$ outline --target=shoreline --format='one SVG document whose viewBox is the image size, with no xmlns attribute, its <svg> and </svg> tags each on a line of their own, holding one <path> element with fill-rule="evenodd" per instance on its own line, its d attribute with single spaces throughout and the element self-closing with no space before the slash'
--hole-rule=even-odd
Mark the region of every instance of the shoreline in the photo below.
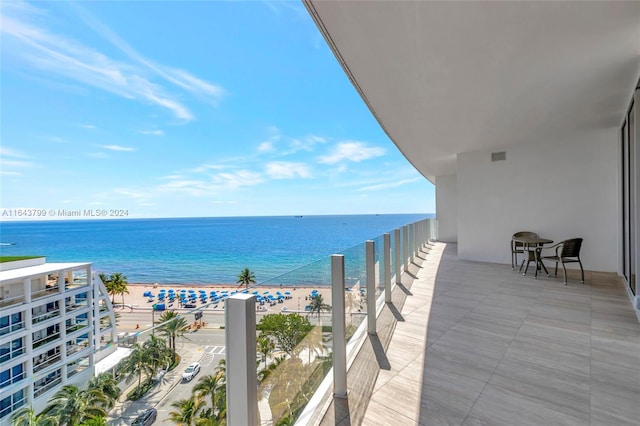
<svg viewBox="0 0 640 426">
<path fill-rule="evenodd" d="M 127 283 L 128 294 L 124 294 L 124 304 L 142 310 L 150 309 L 153 304 L 162 302 L 157 297 L 161 290 L 167 291 L 173 289 L 178 293 L 182 290 L 193 290 L 197 296 L 192 308 L 186 308 L 178 304 L 177 300 L 172 304 L 167 303 L 167 310 L 184 309 L 188 310 L 195 309 L 208 305 L 207 310 L 211 309 L 211 302 L 210 293 L 214 291 L 221 295 L 246 292 L 265 297 L 271 295 L 275 297 L 282 295 L 283 299 L 272 304 L 267 301 L 257 306 L 264 307 L 269 311 L 281 311 L 283 307 L 290 311 L 304 310 L 305 306 L 309 304 L 311 294 L 314 290 L 323 297 L 324 303 L 330 303 L 331 295 L 331 286 L 254 285 L 247 288 L 244 286 L 224 284 L 183 284 L 135 283 Z M 123 305 L 123 299 L 121 295 L 117 295 L 113 298 L 116 305 Z M 200 301 L 200 290 L 206 290 L 207 302 Z M 223 310 L 224 303 L 221 302 L 215 310 Z M 144 296 L 150 292 L 154 297 Z M 352 291 L 344 291 L 349 294 Z"/>
</svg>

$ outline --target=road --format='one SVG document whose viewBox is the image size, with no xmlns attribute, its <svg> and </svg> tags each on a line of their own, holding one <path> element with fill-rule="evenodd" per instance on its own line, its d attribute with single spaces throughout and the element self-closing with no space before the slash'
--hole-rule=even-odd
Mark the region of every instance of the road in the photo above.
<svg viewBox="0 0 640 426">
<path fill-rule="evenodd" d="M 180 381 L 174 388 L 169 391 L 163 399 L 159 401 L 155 407 L 158 411 L 158 418 L 157 422 L 161 424 L 169 419 L 169 412 L 178 410 L 170 405 L 181 399 L 186 399 L 191 396 L 193 387 L 197 384 L 199 378 L 208 374 L 212 374 L 220 359 L 223 359 L 225 355 L 225 345 L 204 345 L 199 348 L 202 357 L 200 359 L 201 369 L 197 376 L 188 382 Z M 187 366 L 180 364 L 181 372 Z M 222 336 L 222 341 L 225 339 Z"/>
<path fill-rule="evenodd" d="M 199 378 L 207 374 L 212 374 L 219 361 L 225 357 L 225 330 L 220 328 L 220 322 L 216 323 L 206 322 L 209 315 L 213 321 L 216 317 L 223 321 L 224 316 L 216 313 L 207 315 L 203 318 L 206 326 L 176 339 L 177 351 L 182 355 L 183 359 L 177 369 L 167 374 L 164 381 L 139 401 L 126 403 L 119 409 L 113 410 L 109 419 L 109 424 L 115 426 L 128 425 L 136 416 L 147 408 L 154 407 L 158 410 L 158 417 L 155 424 L 163 424 L 169 417 L 169 412 L 177 410 L 171 404 L 181 399 L 189 398 L 193 389 Z M 149 328 L 151 324 L 151 310 L 130 312 L 126 309 L 117 311 L 120 315 L 118 328 L 119 332 L 126 332 L 135 333 Z M 198 361 L 201 365 L 201 370 L 189 383 L 181 380 L 182 373 L 191 361 Z"/>
</svg>

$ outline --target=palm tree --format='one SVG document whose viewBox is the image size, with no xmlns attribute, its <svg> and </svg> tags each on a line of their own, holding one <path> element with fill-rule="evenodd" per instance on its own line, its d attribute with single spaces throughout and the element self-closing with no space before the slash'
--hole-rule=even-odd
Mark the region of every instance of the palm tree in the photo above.
<svg viewBox="0 0 640 426">
<path fill-rule="evenodd" d="M 103 407 L 107 404 L 107 400 L 97 389 L 92 389 L 80 390 L 76 385 L 65 385 L 53 396 L 45 410 L 45 413 L 56 417 L 59 425 L 68 426 L 74 426 L 97 417 L 107 417 L 107 412 Z"/>
<path fill-rule="evenodd" d="M 126 380 L 128 383 L 132 381 L 134 377 L 138 376 L 138 382 L 137 389 L 140 389 L 142 382 L 142 375 L 144 374 L 151 375 L 153 369 L 150 364 L 151 361 L 149 357 L 149 353 L 137 342 L 133 347 L 133 349 L 129 356 L 122 361 L 121 362 L 120 368 L 123 373 L 127 375 L 127 379 Z"/>
<path fill-rule="evenodd" d="M 121 390 L 118 386 L 118 382 L 111 373 L 104 372 L 92 378 L 88 383 L 87 389 L 92 390 L 98 390 L 108 400 L 104 408 L 108 410 L 114 407 L 115 404 L 121 395 Z"/>
<path fill-rule="evenodd" d="M 122 303 L 124 306 L 124 295 L 129 293 L 127 286 L 128 284 L 126 276 L 121 273 L 113 273 L 109 278 L 109 280 L 112 284 L 116 290 L 116 294 L 122 295 Z"/>
<path fill-rule="evenodd" d="M 102 281 L 104 284 L 108 294 L 111 295 L 111 301 L 113 305 L 115 302 L 115 295 L 117 294 L 116 290 L 109 277 L 104 273 L 100 273 L 99 276 Z"/>
<path fill-rule="evenodd" d="M 217 420 L 221 420 L 225 404 L 223 401 L 221 404 L 221 399 L 224 400 L 226 396 L 226 389 L 223 375 L 219 373 L 217 374 L 205 375 L 199 379 L 198 383 L 194 386 L 193 390 L 199 398 L 203 399 L 207 396 L 210 396 L 211 400 L 211 408 L 209 413 L 207 413 L 207 417 L 213 418 Z"/>
<path fill-rule="evenodd" d="M 312 313 L 316 312 L 319 320 L 321 312 L 326 311 L 331 311 L 331 306 L 325 303 L 321 294 L 317 294 L 311 297 L 310 306 L 310 312 Z"/>
<path fill-rule="evenodd" d="M 148 357 L 150 369 L 149 374 L 151 376 L 155 376 L 160 368 L 163 367 L 167 368 L 172 362 L 172 356 L 173 354 L 171 350 L 167 345 L 165 341 L 160 338 L 150 334 L 149 339 L 143 343 L 142 347 Z"/>
<path fill-rule="evenodd" d="M 257 339 L 257 352 L 261 355 L 262 359 L 262 363 L 264 364 L 264 368 L 267 368 L 267 364 L 268 358 L 273 352 L 275 348 L 275 344 L 268 336 L 260 335 Z"/>
<path fill-rule="evenodd" d="M 115 295 L 121 295 L 123 306 L 124 304 L 124 294 L 129 294 L 127 286 L 128 284 L 126 276 L 121 273 L 114 273 L 109 276 L 103 273 L 100 273 L 99 276 L 105 285 L 107 291 L 111 296 L 112 300 L 112 304 L 115 304 Z"/>
<path fill-rule="evenodd" d="M 221 375 L 221 376 L 226 382 L 226 360 L 224 359 L 220 359 L 218 363 L 218 365 L 214 371 L 217 374 Z"/>
<path fill-rule="evenodd" d="M 240 288 L 243 284 L 247 289 L 250 284 L 252 284 L 256 282 L 256 278 L 254 273 L 247 268 L 244 268 L 238 276 L 237 284 L 239 284 Z"/>
<path fill-rule="evenodd" d="M 188 328 L 187 322 L 185 318 L 180 316 L 174 311 L 166 311 L 161 315 L 159 320 L 161 324 L 158 328 L 158 332 L 166 337 L 169 343 L 169 347 L 172 351 L 173 358 L 175 361 L 176 351 L 176 345 L 175 341 L 176 337 L 184 335 Z"/>
<path fill-rule="evenodd" d="M 53 426 L 57 424 L 57 420 L 54 418 L 43 413 L 37 415 L 30 404 L 29 406 L 24 406 L 13 413 L 11 420 L 11 426 Z"/>
<path fill-rule="evenodd" d="M 200 398 L 196 395 L 192 395 L 189 399 L 181 399 L 171 404 L 171 406 L 178 409 L 178 411 L 169 412 L 169 419 L 180 426 L 191 426 L 195 424 L 199 411 L 203 409 L 205 404 L 204 400 Z"/>
</svg>

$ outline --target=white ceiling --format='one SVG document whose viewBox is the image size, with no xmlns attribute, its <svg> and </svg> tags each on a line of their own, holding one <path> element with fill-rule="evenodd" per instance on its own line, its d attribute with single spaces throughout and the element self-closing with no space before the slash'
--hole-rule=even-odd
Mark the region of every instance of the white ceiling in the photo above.
<svg viewBox="0 0 640 426">
<path fill-rule="evenodd" d="M 388 1 L 330 1 L 302 0 L 357 89 L 391 139 L 419 171 L 433 182 L 436 175 L 456 174 L 456 154 L 461 152 L 504 149 L 512 145 L 558 140 L 597 128 L 619 126 L 640 73 L 640 2 L 478 2 Z"/>
</svg>

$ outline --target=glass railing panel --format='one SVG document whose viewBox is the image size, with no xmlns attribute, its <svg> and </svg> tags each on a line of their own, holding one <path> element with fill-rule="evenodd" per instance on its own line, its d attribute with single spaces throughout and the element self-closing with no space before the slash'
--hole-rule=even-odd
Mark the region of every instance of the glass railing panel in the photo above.
<svg viewBox="0 0 640 426">
<path fill-rule="evenodd" d="M 67 378 L 70 378 L 86 370 L 89 366 L 89 356 L 86 356 L 67 364 Z"/>
<path fill-rule="evenodd" d="M 32 300 L 34 300 L 45 297 L 57 294 L 59 293 L 59 288 L 56 286 L 52 287 L 50 287 L 45 289 L 33 291 L 31 295 Z"/>
<path fill-rule="evenodd" d="M 60 316 L 60 311 L 58 310 L 54 310 L 52 311 L 37 315 L 38 316 L 33 316 L 32 321 L 34 324 L 45 321 L 50 319 L 55 318 Z"/>
<path fill-rule="evenodd" d="M 1 298 L 0 301 L 0 309 L 5 309 L 11 306 L 24 303 L 24 295 L 20 295 L 18 296 L 5 298 Z"/>
<path fill-rule="evenodd" d="M 38 380 L 34 384 L 34 397 L 37 398 L 51 389 L 62 382 L 61 374 L 61 370 L 59 369 Z"/>
<path fill-rule="evenodd" d="M 395 230 L 391 234 L 391 251 L 390 255 L 391 265 L 391 274 L 392 289 L 397 280 L 396 273 L 396 253 L 399 249 L 400 245 L 400 239 L 396 240 Z"/>
<path fill-rule="evenodd" d="M 313 395 L 331 367 L 332 363 L 331 261 L 328 257 L 245 290 L 256 296 L 258 303 L 257 323 L 258 327 L 257 336 L 258 382 L 259 412 L 262 424 L 293 424 Z"/>
<path fill-rule="evenodd" d="M 374 243 L 374 254 L 375 294 L 376 300 L 381 296 L 384 289 L 384 243 L 383 236 L 381 235 L 373 239 Z"/>
<path fill-rule="evenodd" d="M 365 244 L 363 243 L 341 252 L 345 259 L 345 299 L 346 333 L 348 342 L 362 322 L 366 321 L 367 308 L 366 299 L 367 290 L 366 285 L 366 251 Z"/>
<path fill-rule="evenodd" d="M 58 362 L 61 358 L 61 353 L 56 354 L 51 356 L 46 354 L 43 358 L 34 358 L 33 365 L 33 369 L 34 373 L 42 370 Z"/>
<path fill-rule="evenodd" d="M 34 338 L 33 344 L 33 348 L 35 349 L 40 347 L 55 340 L 60 338 L 60 335 L 59 330 L 58 332 L 36 340 Z"/>
</svg>

